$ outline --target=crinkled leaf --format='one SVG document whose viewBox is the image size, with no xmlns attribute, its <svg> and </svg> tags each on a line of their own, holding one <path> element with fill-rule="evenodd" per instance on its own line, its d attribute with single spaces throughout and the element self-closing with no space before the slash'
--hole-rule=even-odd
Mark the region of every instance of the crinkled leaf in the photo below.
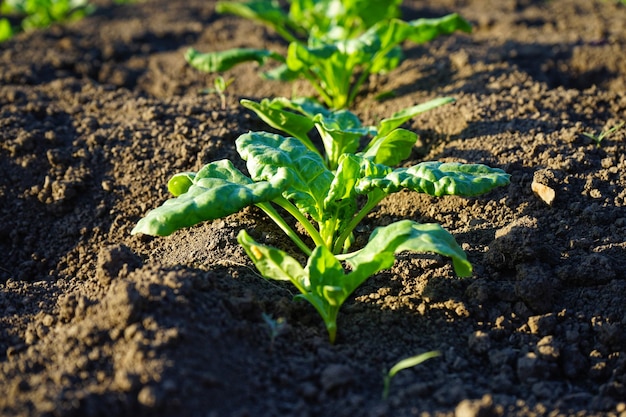
<svg viewBox="0 0 626 417">
<path fill-rule="evenodd" d="M 323 202 L 327 195 L 334 176 L 332 172 L 327 169 L 320 155 L 310 150 L 298 140 L 264 132 L 250 132 L 239 137 L 236 141 L 237 149 L 242 158 L 247 161 L 247 167 L 252 179 L 256 181 L 268 180 L 276 176 L 279 170 L 284 171 L 290 185 L 283 192 L 284 197 L 293 201 L 300 211 L 310 214 L 317 222 L 321 221 L 323 214 Z"/>
<path fill-rule="evenodd" d="M 463 277 L 471 275 L 472 268 L 464 252 L 456 242 L 453 236 L 438 224 L 422 224 L 409 220 L 404 220 L 382 227 L 375 229 L 365 247 L 346 259 L 347 263 L 353 268 L 346 278 L 346 288 L 356 288 L 370 276 L 393 265 L 395 259 L 394 255 L 403 251 L 431 252 L 452 258 L 455 273 Z"/>
<path fill-rule="evenodd" d="M 183 176 L 175 176 L 177 185 L 173 186 L 176 192 L 184 191 L 176 197 L 168 200 L 161 206 L 150 211 L 145 217 L 140 220 L 131 232 L 132 234 L 141 233 L 151 235 L 166 236 L 177 230 L 195 225 L 203 221 L 217 219 L 237 212 L 247 206 L 270 201 L 280 196 L 287 185 L 285 171 L 279 171 L 268 181 L 263 181 L 255 183 L 240 172 L 227 159 L 208 164 L 193 177 L 187 174 Z"/>
<path fill-rule="evenodd" d="M 500 169 L 479 164 L 446 163 L 431 161 L 422 163 L 408 168 L 398 168 L 381 178 L 366 177 L 361 179 L 355 188 L 357 192 L 365 194 L 376 188 L 382 189 L 388 194 L 396 192 L 403 188 L 436 196 L 450 195 L 473 196 L 485 193 L 496 187 L 507 185 L 511 176 Z"/>
<path fill-rule="evenodd" d="M 239 64 L 252 61 L 262 65 L 269 59 L 274 59 L 284 63 L 284 57 L 279 54 L 267 50 L 246 48 L 238 48 L 222 51 L 203 53 L 199 52 L 193 48 L 189 48 L 185 54 L 185 60 L 193 67 L 204 72 L 220 72 L 225 71 Z"/>
</svg>

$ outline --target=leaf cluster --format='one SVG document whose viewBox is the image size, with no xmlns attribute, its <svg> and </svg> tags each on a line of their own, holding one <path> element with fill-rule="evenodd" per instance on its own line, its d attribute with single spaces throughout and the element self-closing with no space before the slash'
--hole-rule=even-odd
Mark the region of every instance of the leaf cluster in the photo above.
<svg viewBox="0 0 626 417">
<path fill-rule="evenodd" d="M 271 127 L 298 139 L 313 152 L 319 152 L 309 137 L 311 131 L 315 129 L 322 141 L 324 152 L 320 155 L 325 159 L 327 167 L 332 170 L 337 169 L 341 155 L 354 153 L 370 159 L 376 163 L 395 166 L 408 157 L 419 136 L 415 133 L 399 127 L 414 116 L 437 107 L 455 101 L 449 97 L 439 98 L 404 109 L 383 120 L 376 126 L 364 126 L 356 115 L 348 110 L 329 110 L 312 99 L 304 98 L 291 99 L 281 98 L 264 99 L 260 102 L 244 99 L 240 104 L 251 110 Z M 369 138 L 367 144 L 359 150 L 363 138 Z"/>
<path fill-rule="evenodd" d="M 202 71 L 211 72 L 225 71 L 240 63 L 254 61 L 263 66 L 268 60 L 278 61 L 279 66 L 263 73 L 265 79 L 288 81 L 301 78 L 308 80 L 328 107 L 338 109 L 350 107 L 361 87 L 371 74 L 390 72 L 398 66 L 402 58 L 402 43 L 409 40 L 419 44 L 427 42 L 441 35 L 447 35 L 459 30 L 467 32 L 471 31 L 471 25 L 458 14 L 451 14 L 440 18 L 405 21 L 398 19 L 400 1 L 362 0 L 292 0 L 288 12 L 284 11 L 276 1 L 264 0 L 254 0 L 246 2 L 219 2 L 216 8 L 218 12 L 233 14 L 262 23 L 272 28 L 289 43 L 286 55 L 264 49 L 240 48 L 223 51 L 201 53 L 191 47 L 185 54 L 185 58 L 190 65 Z"/>
</svg>

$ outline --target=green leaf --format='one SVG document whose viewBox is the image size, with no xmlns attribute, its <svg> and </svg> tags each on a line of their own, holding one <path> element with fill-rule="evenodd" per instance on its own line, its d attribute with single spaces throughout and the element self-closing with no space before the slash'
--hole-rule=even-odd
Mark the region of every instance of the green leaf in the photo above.
<svg viewBox="0 0 626 417">
<path fill-rule="evenodd" d="M 285 99 L 281 102 L 286 108 L 290 108 L 294 110 L 298 111 L 311 119 L 319 114 L 328 117 L 332 117 L 333 111 L 329 109 L 320 103 L 310 98 L 304 97 L 299 97 L 291 100 Z"/>
<path fill-rule="evenodd" d="M 456 242 L 453 236 L 438 224 L 422 224 L 409 220 L 403 220 L 374 230 L 368 242 L 364 248 L 345 258 L 346 262 L 352 267 L 352 272 L 347 275 L 346 284 L 347 288 L 356 288 L 368 277 L 393 265 L 396 254 L 406 250 L 417 252 L 431 252 L 450 257 L 453 262 L 454 269 L 457 275 L 464 277 L 471 275 L 472 268 L 463 250 Z"/>
<path fill-rule="evenodd" d="M 395 364 L 388 372 L 383 381 L 384 386 L 383 391 L 382 398 L 387 400 L 391 380 L 399 371 L 413 367 L 418 365 L 427 360 L 441 355 L 438 351 L 430 351 L 414 356 L 404 359 Z"/>
<path fill-rule="evenodd" d="M 400 126 L 417 115 L 443 105 L 454 102 L 454 98 L 448 97 L 443 97 L 441 98 L 437 98 L 402 110 L 393 114 L 390 118 L 384 119 L 379 123 L 377 136 L 384 136 Z"/>
<path fill-rule="evenodd" d="M 333 173 L 327 169 L 320 155 L 310 150 L 298 140 L 264 132 L 250 132 L 239 137 L 236 141 L 237 150 L 241 156 L 247 163 L 247 167 L 252 179 L 256 181 L 261 181 L 273 178 L 282 170 L 290 185 L 284 189 L 283 196 L 287 199 L 293 201 L 300 211 L 311 215 L 319 223 L 323 217 L 323 203 L 334 177 Z"/>
<path fill-rule="evenodd" d="M 285 252 L 275 248 L 259 244 L 251 238 L 247 232 L 243 230 L 238 233 L 238 240 L 261 274 L 267 279 L 282 280 L 288 280 L 294 284 L 301 294 L 296 298 L 303 298 L 313 305 L 323 319 L 327 329 L 331 343 L 335 341 L 336 329 L 336 318 L 340 307 L 348 295 L 342 288 L 344 273 L 342 266 L 325 246 L 318 246 L 312 253 L 304 270 L 299 263 Z"/>
<path fill-rule="evenodd" d="M 423 18 L 407 22 L 399 19 L 394 19 L 379 22 L 372 27 L 363 37 L 372 36 L 373 32 L 380 39 L 383 50 L 399 44 L 407 40 L 420 44 L 428 42 L 442 35 L 448 35 L 458 30 L 469 33 L 472 29 L 470 24 L 458 14 L 454 13 L 438 18 Z"/>
<path fill-rule="evenodd" d="M 274 59 L 280 62 L 284 62 L 284 58 L 279 54 L 267 50 L 246 48 L 238 48 L 222 51 L 215 52 L 201 53 L 193 48 L 189 48 L 185 54 L 185 60 L 193 67 L 204 72 L 220 72 L 228 70 L 237 65 L 246 62 L 256 62 L 261 66 L 269 59 Z"/>
<path fill-rule="evenodd" d="M 259 103 L 245 99 L 241 100 L 241 105 L 253 111 L 266 123 L 273 128 L 281 130 L 298 139 L 311 150 L 317 152 L 317 150 L 308 137 L 308 132 L 313 129 L 314 123 L 310 118 L 287 111 L 283 110 L 288 104 L 288 100 L 284 98 L 277 98 L 273 99 L 264 99 Z"/>
<path fill-rule="evenodd" d="M 298 288 L 302 291 L 308 289 L 308 276 L 300 264 L 293 258 L 283 251 L 269 246 L 258 244 L 245 230 L 241 230 L 237 237 L 238 242 L 240 243 L 263 277 L 276 280 L 290 281 Z"/>
<path fill-rule="evenodd" d="M 288 41 L 293 41 L 296 37 L 288 30 L 293 30 L 297 31 L 301 29 L 300 25 L 294 23 L 288 15 L 283 10 L 278 2 L 274 0 L 253 0 L 246 2 L 239 2 L 227 1 L 217 2 L 215 10 L 219 13 L 227 13 L 236 15 L 248 19 L 260 22 L 272 28 L 284 38 Z"/>
<path fill-rule="evenodd" d="M 278 66 L 269 70 L 265 71 L 261 74 L 261 78 L 266 80 L 287 82 L 296 80 L 296 79 L 300 78 L 300 72 L 295 71 L 291 71 L 286 64 L 282 64 Z"/>
<path fill-rule="evenodd" d="M 280 196 L 282 191 L 288 186 L 284 171 L 279 171 L 268 181 L 262 181 L 255 183 L 240 172 L 227 159 L 208 164 L 194 176 L 187 173 L 173 177 L 173 184 L 167 186 L 179 193 L 178 197 L 167 200 L 163 205 L 152 210 L 138 222 L 130 234 L 142 233 L 150 235 L 166 236 L 177 230 L 195 225 L 203 221 L 217 219 L 237 212 L 247 206 L 270 201 Z"/>
<path fill-rule="evenodd" d="M 382 189 L 388 194 L 396 192 L 402 189 L 407 189 L 428 194 L 434 196 L 452 195 L 469 196 L 474 196 L 485 193 L 497 187 L 509 184 L 510 180 L 510 175 L 499 169 L 480 164 L 446 163 L 432 161 L 420 163 L 409 168 L 398 168 L 381 178 L 366 177 L 361 179 L 356 187 L 357 192 L 366 194 L 376 188 Z"/>
<path fill-rule="evenodd" d="M 410 156 L 413 147 L 418 137 L 416 133 L 403 129 L 395 129 L 384 136 L 378 135 L 373 139 L 365 152 L 361 154 L 363 157 L 372 159 L 375 163 L 393 166 L 397 165 Z"/>
<path fill-rule="evenodd" d="M 0 18 L 0 42 L 6 41 L 7 40 L 11 38 L 14 34 L 13 29 L 11 25 L 9 20 L 5 18 Z"/>
<path fill-rule="evenodd" d="M 328 115 L 318 114 L 313 117 L 316 127 L 319 132 L 323 142 L 330 169 L 333 170 L 337 168 L 339 157 L 346 153 L 355 153 L 360 143 L 360 138 L 372 131 L 370 128 L 362 126 L 360 121 L 356 115 L 346 110 L 339 110 Z"/>
<path fill-rule="evenodd" d="M 237 2 L 231 1 L 220 1 L 216 3 L 215 9 L 217 13 L 224 14 L 233 14 L 247 19 L 260 21 L 267 24 L 281 26 L 285 25 L 289 20 L 288 16 L 282 9 L 277 1 L 267 0 L 259 1 Z"/>
</svg>

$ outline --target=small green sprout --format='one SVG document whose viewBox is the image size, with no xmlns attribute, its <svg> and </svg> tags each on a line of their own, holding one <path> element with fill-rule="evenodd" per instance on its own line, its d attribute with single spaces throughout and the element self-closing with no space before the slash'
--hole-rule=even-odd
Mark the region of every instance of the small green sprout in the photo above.
<svg viewBox="0 0 626 417">
<path fill-rule="evenodd" d="M 391 379 L 400 371 L 406 369 L 416 366 L 427 360 L 435 357 L 440 356 L 440 352 L 436 351 L 430 351 L 411 357 L 402 360 L 395 364 L 388 372 L 384 377 L 383 382 L 383 389 L 382 398 L 386 400 L 388 397 Z"/>
<path fill-rule="evenodd" d="M 625 122 L 622 122 L 609 129 L 601 131 L 600 133 L 596 134 L 585 132 L 581 133 L 585 136 L 591 139 L 595 143 L 598 148 L 601 146 L 601 142 L 607 137 L 624 126 Z"/>
<path fill-rule="evenodd" d="M 270 314 L 262 313 L 262 317 L 264 321 L 267 325 L 269 330 L 270 342 L 270 350 L 273 350 L 274 343 L 277 337 L 282 334 L 285 329 L 287 324 L 285 318 L 281 317 L 274 319 Z"/>
<path fill-rule="evenodd" d="M 234 82 L 234 79 L 225 80 L 222 76 L 218 76 L 214 81 L 214 88 L 207 88 L 200 91 L 201 94 L 216 94 L 220 98 L 221 104 L 221 108 L 223 111 L 226 107 L 226 97 L 225 92 L 228 87 Z"/>
</svg>

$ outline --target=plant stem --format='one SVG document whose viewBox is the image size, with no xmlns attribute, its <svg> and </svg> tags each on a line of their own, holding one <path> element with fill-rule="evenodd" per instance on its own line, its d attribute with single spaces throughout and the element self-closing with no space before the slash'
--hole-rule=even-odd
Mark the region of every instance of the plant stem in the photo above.
<svg viewBox="0 0 626 417">
<path fill-rule="evenodd" d="M 348 238 L 354 229 L 363 219 L 386 195 L 382 190 L 376 190 L 368 194 L 368 199 L 365 205 L 352 219 L 336 240 L 332 249 L 333 254 L 337 255 L 342 251 L 345 240 Z"/>
<path fill-rule="evenodd" d="M 329 106 L 333 106 L 333 100 L 323 88 L 317 81 L 316 76 L 311 74 L 307 71 L 304 71 L 303 74 L 305 77 L 320 95 L 325 103 Z"/>
<path fill-rule="evenodd" d="M 296 219 L 304 228 L 313 240 L 316 246 L 326 246 L 324 241 L 322 237 L 318 231 L 311 223 L 293 204 L 283 197 L 278 197 L 272 201 L 284 209 Z M 311 251 L 307 252 L 307 256 L 310 255 Z"/>
<path fill-rule="evenodd" d="M 258 203 L 257 206 L 265 212 L 281 229 L 305 254 L 307 257 L 311 255 L 312 251 L 302 240 L 298 235 L 286 222 L 274 208 L 268 203 Z"/>
<path fill-rule="evenodd" d="M 367 65 L 367 67 L 363 69 L 358 79 L 352 87 L 350 92 L 346 103 L 346 107 L 349 107 L 351 105 L 359 91 L 361 86 L 370 74 L 369 68 L 372 65 Z"/>
</svg>

